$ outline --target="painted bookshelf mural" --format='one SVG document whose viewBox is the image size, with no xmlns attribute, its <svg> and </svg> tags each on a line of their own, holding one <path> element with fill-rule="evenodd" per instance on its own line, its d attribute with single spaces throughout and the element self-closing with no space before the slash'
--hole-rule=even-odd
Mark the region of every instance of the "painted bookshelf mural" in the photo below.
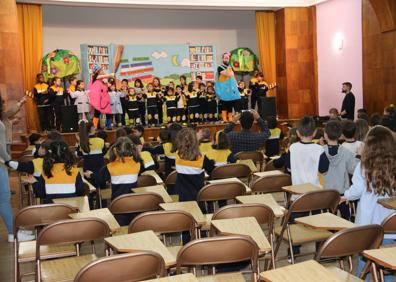
<svg viewBox="0 0 396 282">
<path fill-rule="evenodd" d="M 81 44 L 81 51 L 82 73 L 84 82 L 88 82 L 91 72 L 92 66 L 96 63 L 100 64 L 107 73 L 115 72 L 117 80 L 127 79 L 131 83 L 136 79 L 141 79 L 145 85 L 152 81 L 153 77 L 160 77 L 162 85 L 166 85 L 169 81 L 174 81 L 178 82 L 180 75 L 185 75 L 189 81 L 195 80 L 197 75 L 202 75 L 204 80 L 214 80 L 215 68 L 216 70 L 214 46 L 210 45 L 188 45 L 184 44 L 164 45 L 121 45 L 113 44 L 105 45 Z"/>
</svg>

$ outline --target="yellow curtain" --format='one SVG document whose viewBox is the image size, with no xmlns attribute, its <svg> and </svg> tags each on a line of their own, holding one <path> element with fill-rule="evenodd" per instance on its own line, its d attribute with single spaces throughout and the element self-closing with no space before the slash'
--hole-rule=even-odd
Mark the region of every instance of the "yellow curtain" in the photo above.
<svg viewBox="0 0 396 282">
<path fill-rule="evenodd" d="M 264 74 L 265 79 L 268 83 L 272 83 L 276 82 L 276 68 L 275 45 L 275 12 L 256 11 L 256 34 L 258 46 L 260 63 L 261 69 Z M 269 91 L 269 96 L 276 95 L 276 91 Z"/>
<path fill-rule="evenodd" d="M 41 5 L 27 4 L 19 4 L 18 2 L 17 7 L 19 30 L 19 34 L 21 46 L 23 70 L 24 82 L 24 89 L 30 91 L 32 90 L 35 83 L 36 74 L 41 71 L 42 45 L 42 10 Z M 39 121 L 36 107 L 32 98 L 28 98 L 26 105 L 26 121 L 28 132 L 33 132 L 39 130 Z"/>
</svg>

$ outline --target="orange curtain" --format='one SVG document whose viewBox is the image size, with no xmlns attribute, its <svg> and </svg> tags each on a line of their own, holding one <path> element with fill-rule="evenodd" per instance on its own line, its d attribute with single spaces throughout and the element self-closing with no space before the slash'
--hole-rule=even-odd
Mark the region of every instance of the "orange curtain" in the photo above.
<svg viewBox="0 0 396 282">
<path fill-rule="evenodd" d="M 276 82 L 276 67 L 275 44 L 275 12 L 256 11 L 256 34 L 258 46 L 260 63 L 261 69 L 264 73 L 265 79 L 268 83 L 272 83 Z M 269 96 L 276 95 L 276 91 L 269 91 Z"/>
<path fill-rule="evenodd" d="M 19 34 L 21 46 L 23 71 L 24 83 L 24 89 L 30 91 L 32 90 L 35 83 L 36 74 L 41 71 L 42 45 L 42 10 L 41 5 L 27 4 L 19 4 L 18 2 L 17 7 L 19 30 Z M 26 105 L 26 121 L 28 132 L 39 131 L 39 121 L 36 107 L 32 98 L 28 98 Z"/>
</svg>

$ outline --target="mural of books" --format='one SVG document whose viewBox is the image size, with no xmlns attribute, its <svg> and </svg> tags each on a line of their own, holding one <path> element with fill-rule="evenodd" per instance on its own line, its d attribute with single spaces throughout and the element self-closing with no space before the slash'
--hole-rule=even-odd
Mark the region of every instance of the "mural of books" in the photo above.
<svg viewBox="0 0 396 282">
<path fill-rule="evenodd" d="M 197 75 L 201 75 L 204 81 L 211 81 L 215 80 L 216 63 L 215 60 L 215 49 L 213 45 L 189 45 L 189 56 L 190 62 L 191 76 L 192 80 L 196 80 Z"/>
<path fill-rule="evenodd" d="M 81 55 L 82 77 L 86 84 L 89 81 L 93 66 L 96 64 L 99 64 L 105 72 L 109 73 L 112 72 L 112 53 L 109 46 L 105 45 L 85 44 L 80 45 Z"/>
</svg>

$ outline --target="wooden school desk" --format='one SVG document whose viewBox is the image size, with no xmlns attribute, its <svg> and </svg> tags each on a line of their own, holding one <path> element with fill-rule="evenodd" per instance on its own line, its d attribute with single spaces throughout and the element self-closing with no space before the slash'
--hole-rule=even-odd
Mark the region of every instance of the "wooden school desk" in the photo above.
<svg viewBox="0 0 396 282">
<path fill-rule="evenodd" d="M 131 190 L 135 193 L 146 193 L 148 192 L 155 193 L 161 196 L 163 199 L 165 203 L 169 203 L 173 202 L 173 200 L 167 192 L 163 185 L 157 185 L 153 186 L 150 186 L 134 188 Z"/>
<path fill-rule="evenodd" d="M 120 227 L 120 226 L 113 215 L 108 208 L 101 208 L 103 209 L 98 209 L 85 212 L 77 213 L 75 213 L 68 215 L 72 218 L 76 219 L 81 218 L 85 218 L 94 217 L 99 218 L 105 221 L 108 225 L 111 231 L 114 232 L 121 228 Z"/>
<path fill-rule="evenodd" d="M 271 171 L 257 172 L 253 173 L 253 177 L 256 178 L 258 178 L 266 176 L 271 176 L 284 175 L 285 173 L 279 170 L 275 170 Z"/>
<path fill-rule="evenodd" d="M 86 196 L 78 196 L 80 197 L 61 198 L 53 199 L 54 204 L 55 203 L 62 204 L 67 204 L 79 210 L 79 212 L 85 212 L 90 211 L 89 203 L 88 201 L 88 197 Z"/>
<path fill-rule="evenodd" d="M 246 282 L 246 280 L 242 274 L 243 273 L 237 272 L 232 272 L 234 273 L 215 274 L 217 275 L 201 276 L 197 277 L 198 281 L 201 282 Z"/>
<path fill-rule="evenodd" d="M 159 184 L 159 185 L 164 183 L 161 177 L 153 170 L 148 170 L 150 171 L 145 171 L 141 174 L 144 175 L 149 175 L 153 176 L 156 180 L 157 184 Z"/>
<path fill-rule="evenodd" d="M 340 272 L 334 273 L 317 262 L 313 260 L 307 261 L 291 265 L 260 273 L 260 277 L 263 281 L 270 282 L 342 282 L 363 281 L 356 277 L 350 276 L 351 280 L 345 280 L 341 278 Z"/>
<path fill-rule="evenodd" d="M 164 203 L 160 204 L 160 207 L 164 210 L 170 211 L 171 210 L 181 210 L 190 213 L 196 221 L 200 226 L 207 224 L 207 220 L 204 214 L 203 214 L 196 201 L 185 201 L 187 202 L 182 202 Z"/>
<path fill-rule="evenodd" d="M 295 197 L 298 195 L 304 194 L 310 192 L 316 191 L 320 191 L 324 189 L 323 187 L 313 185 L 309 183 L 304 184 L 287 186 L 282 187 L 282 190 L 287 193 L 287 206 L 288 208 L 290 204 L 290 200 L 293 199 L 292 196 Z"/>
<path fill-rule="evenodd" d="M 117 252 L 121 253 L 137 251 L 153 251 L 161 255 L 165 262 L 166 267 L 173 267 L 176 263 L 176 257 L 172 255 L 172 254 L 152 230 L 147 231 L 139 232 L 128 234 L 105 238 L 105 242 L 109 247 Z"/>
<path fill-rule="evenodd" d="M 266 237 L 257 220 L 253 217 L 245 217 L 241 218 L 226 219 L 214 220 L 211 221 L 211 225 L 222 234 L 227 235 L 232 235 L 230 234 L 239 235 L 247 235 L 251 237 L 257 244 L 261 253 L 267 253 L 271 251 L 271 246 Z"/>
<path fill-rule="evenodd" d="M 295 221 L 296 223 L 304 225 L 315 229 L 328 230 L 338 231 L 347 228 L 355 227 L 357 226 L 353 223 L 338 216 L 328 212 L 324 213 L 296 218 Z"/>
<path fill-rule="evenodd" d="M 278 204 L 275 200 L 273 196 L 270 194 L 256 194 L 258 195 L 253 195 L 237 196 L 236 199 L 239 202 L 243 204 L 262 204 L 266 205 L 271 208 L 274 213 L 275 217 L 283 217 L 286 211 L 286 209 Z"/>
<path fill-rule="evenodd" d="M 386 208 L 391 209 L 395 209 L 396 211 L 396 197 L 393 197 L 389 198 L 377 200 L 379 201 L 377 202 Z"/>
<path fill-rule="evenodd" d="M 250 169 L 252 173 L 258 172 L 258 170 L 256 164 L 250 159 L 247 159 L 243 160 L 237 160 L 237 162 L 235 163 L 243 164 L 247 165 Z"/>
<path fill-rule="evenodd" d="M 214 180 L 209 180 L 208 182 L 209 184 L 224 183 L 236 183 L 234 182 L 240 183 L 244 185 L 246 190 L 246 194 L 251 194 L 251 189 L 243 182 L 239 179 L 235 177 L 233 178 L 229 178 Z"/>
<path fill-rule="evenodd" d="M 363 251 L 363 256 L 367 258 L 376 264 L 389 269 L 396 270 L 396 247 L 390 247 L 386 248 L 387 247 L 383 248 Z"/>
<path fill-rule="evenodd" d="M 163 277 L 155 279 L 146 280 L 143 282 L 198 282 L 197 278 L 191 273 L 187 273 L 183 274 L 172 276 Z"/>
</svg>

